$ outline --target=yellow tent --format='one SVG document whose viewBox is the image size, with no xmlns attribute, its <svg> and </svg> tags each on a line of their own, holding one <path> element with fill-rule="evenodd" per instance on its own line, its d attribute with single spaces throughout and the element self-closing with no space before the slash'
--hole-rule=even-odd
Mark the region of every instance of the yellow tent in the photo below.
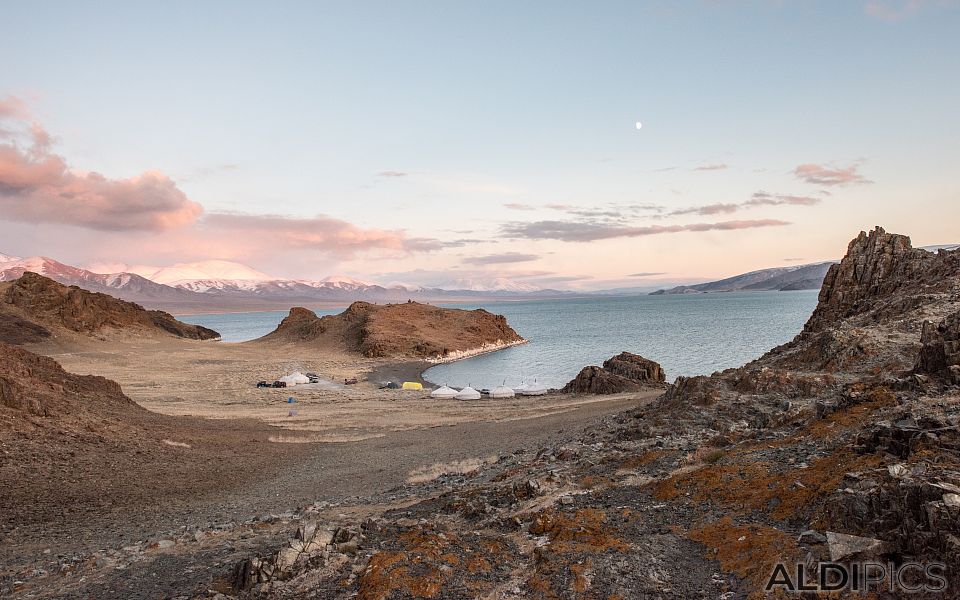
<svg viewBox="0 0 960 600">
<path fill-rule="evenodd" d="M 422 390 L 423 388 L 422 384 L 418 382 L 411 382 L 407 381 L 402 383 L 402 389 L 407 390 Z"/>
</svg>

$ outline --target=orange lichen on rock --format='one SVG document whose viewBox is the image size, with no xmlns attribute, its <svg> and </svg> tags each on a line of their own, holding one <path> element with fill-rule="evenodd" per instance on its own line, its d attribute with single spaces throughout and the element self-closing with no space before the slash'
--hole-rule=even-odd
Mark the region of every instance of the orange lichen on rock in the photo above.
<svg viewBox="0 0 960 600">
<path fill-rule="evenodd" d="M 439 531 L 430 526 L 407 529 L 395 537 L 400 549 L 380 551 L 371 557 L 366 568 L 358 580 L 358 600 L 383 600 L 394 597 L 435 598 L 442 590 L 460 584 L 478 594 L 489 591 L 493 584 L 488 578 L 494 564 L 499 564 L 506 561 L 511 547 L 501 541 L 484 538 L 476 542 L 461 537 L 450 531 Z"/>
<path fill-rule="evenodd" d="M 794 467 L 778 470 L 767 462 L 743 460 L 731 463 L 709 465 L 695 471 L 668 478 L 653 485 L 652 489 L 654 497 L 660 500 L 671 500 L 688 493 L 696 501 L 709 502 L 725 510 L 741 513 L 757 510 L 764 511 L 779 519 L 796 518 L 809 515 L 821 501 L 835 491 L 844 473 L 873 467 L 880 463 L 879 457 L 855 455 L 842 448 L 825 457 L 815 460 L 806 468 Z"/>
<path fill-rule="evenodd" d="M 798 561 L 800 554 L 793 537 L 777 529 L 761 525 L 736 525 L 729 516 L 720 520 L 710 523 L 689 532 L 688 537 L 705 545 L 708 549 L 707 556 L 719 561 L 724 571 L 732 572 L 751 583 L 755 589 L 762 589 L 777 562 L 791 564 Z"/>
<path fill-rule="evenodd" d="M 620 464 L 618 468 L 625 470 L 633 470 L 650 464 L 659 459 L 671 454 L 673 452 L 666 450 L 649 450 L 638 455 L 629 457 Z"/>
<path fill-rule="evenodd" d="M 604 512 L 593 508 L 579 509 L 572 514 L 551 509 L 546 509 L 535 514 L 529 530 L 532 535 L 546 535 L 551 543 L 551 548 L 557 552 L 572 552 L 583 551 L 602 552 L 609 550 L 625 551 L 629 546 L 614 536 L 614 530 L 606 525 L 606 516 Z"/>
</svg>

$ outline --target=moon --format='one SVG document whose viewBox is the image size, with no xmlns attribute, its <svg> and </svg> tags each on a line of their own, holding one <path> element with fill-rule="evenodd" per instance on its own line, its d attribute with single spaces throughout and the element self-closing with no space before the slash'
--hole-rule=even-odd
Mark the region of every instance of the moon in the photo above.
<svg viewBox="0 0 960 600">
<path fill-rule="evenodd" d="M 642 123 L 639 121 L 638 121 L 635 124 L 637 130 L 638 128 L 638 130 L 642 128 Z"/>
</svg>

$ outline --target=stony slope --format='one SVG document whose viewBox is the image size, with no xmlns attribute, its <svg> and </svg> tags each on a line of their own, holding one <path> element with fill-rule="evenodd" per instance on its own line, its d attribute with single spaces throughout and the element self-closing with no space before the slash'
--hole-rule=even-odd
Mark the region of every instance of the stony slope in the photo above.
<svg viewBox="0 0 960 600">
<path fill-rule="evenodd" d="M 877 229 L 860 235 L 826 280 L 817 310 L 797 339 L 752 363 L 708 377 L 680 378 L 658 400 L 597 426 L 590 434 L 561 447 L 544 449 L 534 457 L 503 456 L 498 463 L 465 475 L 450 475 L 407 493 L 432 495 L 429 499 L 364 522 L 317 523 L 272 555 L 253 557 L 223 577 L 234 586 L 229 595 L 253 598 L 361 598 L 366 600 L 415 597 L 490 598 L 759 598 L 778 561 L 794 572 L 798 563 L 811 581 L 822 562 L 859 560 L 944 562 L 950 591 L 960 587 L 960 353 L 960 252 L 918 255 L 906 239 Z"/>
<path fill-rule="evenodd" d="M 50 337 L 51 331 L 62 330 L 87 335 L 99 335 L 119 332 L 144 335 L 170 335 L 183 338 L 203 340 L 220 338 L 218 332 L 199 326 L 180 322 L 164 311 L 147 310 L 136 304 L 124 301 L 105 294 L 92 292 L 73 286 L 67 287 L 53 280 L 31 272 L 26 272 L 17 280 L 0 285 L 0 341 L 18 344 L 34 342 Z"/>
<path fill-rule="evenodd" d="M 318 317 L 310 310 L 298 307 L 293 309 L 274 331 L 252 343 L 285 343 L 312 344 L 355 352 L 370 358 L 411 358 L 431 360 L 446 360 L 476 352 L 524 342 L 523 338 L 510 327 L 503 316 L 492 314 L 482 309 L 470 310 L 443 308 L 415 302 L 379 305 L 355 301 L 341 314 Z"/>
</svg>

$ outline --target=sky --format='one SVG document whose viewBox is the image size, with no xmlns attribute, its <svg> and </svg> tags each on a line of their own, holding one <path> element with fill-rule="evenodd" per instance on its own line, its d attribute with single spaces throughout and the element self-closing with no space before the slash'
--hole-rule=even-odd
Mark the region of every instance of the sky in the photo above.
<svg viewBox="0 0 960 600">
<path fill-rule="evenodd" d="M 213 260 L 238 262 L 271 276 L 316 279 L 337 273 L 373 282 L 444 286 L 499 277 L 538 287 L 587 290 L 712 279 L 752 270 L 840 258 L 856 233 L 877 225 L 912 236 L 915 245 L 960 243 L 960 2 L 950 0 L 602 2 L 96 2 L 4 2 L 0 34 L 0 254 L 43 255 L 105 272 Z"/>
</svg>

